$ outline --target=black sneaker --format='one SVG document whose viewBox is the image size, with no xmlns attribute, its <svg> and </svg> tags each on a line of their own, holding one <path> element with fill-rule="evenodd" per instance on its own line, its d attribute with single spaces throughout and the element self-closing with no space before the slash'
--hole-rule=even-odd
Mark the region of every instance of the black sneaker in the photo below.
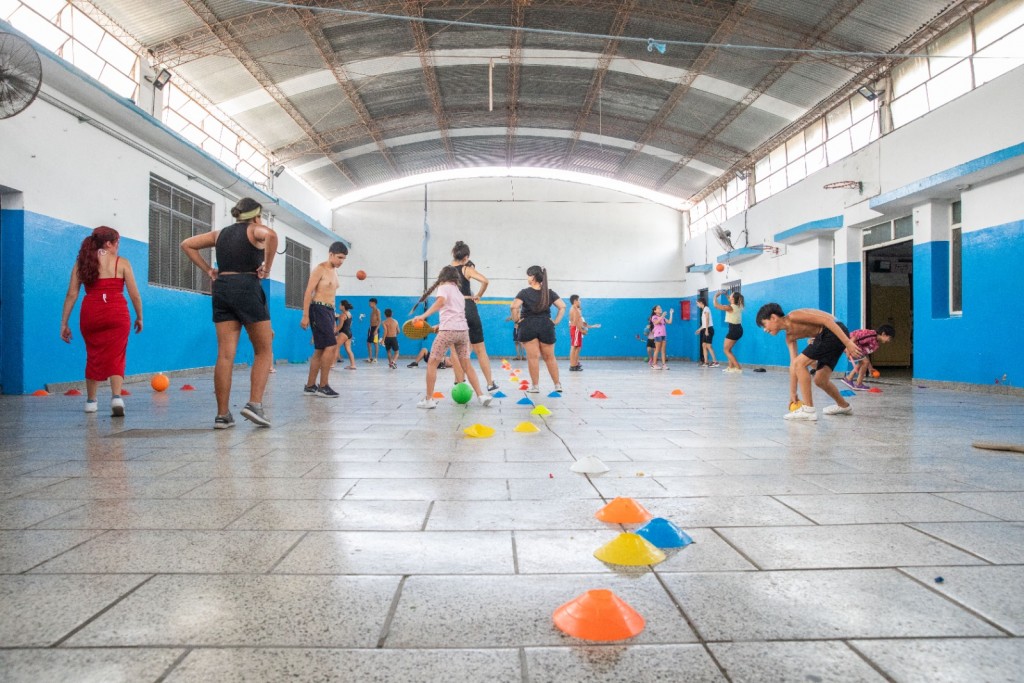
<svg viewBox="0 0 1024 683">
<path fill-rule="evenodd" d="M 317 395 L 318 391 L 318 386 L 314 384 L 310 385 L 304 387 L 303 392 L 304 395 L 308 395 L 313 396 Z"/>
<path fill-rule="evenodd" d="M 232 415 L 229 411 L 226 415 L 216 415 L 214 423 L 214 429 L 227 429 L 235 426 L 235 422 Z"/>
<path fill-rule="evenodd" d="M 250 402 L 246 404 L 240 412 L 242 416 L 259 426 L 264 427 L 270 427 L 271 425 L 270 421 L 266 418 L 262 405 L 257 406 L 257 405 Z"/>
<path fill-rule="evenodd" d="M 418 367 L 418 362 L 412 362 L 407 365 L 407 368 L 413 368 Z"/>
<path fill-rule="evenodd" d="M 497 390 L 498 389 L 498 385 L 496 381 L 492 381 L 490 385 L 486 388 L 488 392 L 493 392 Z"/>
<path fill-rule="evenodd" d="M 330 398 L 337 398 L 340 394 L 335 391 L 328 385 L 323 385 L 318 388 L 317 393 L 317 397 Z"/>
</svg>

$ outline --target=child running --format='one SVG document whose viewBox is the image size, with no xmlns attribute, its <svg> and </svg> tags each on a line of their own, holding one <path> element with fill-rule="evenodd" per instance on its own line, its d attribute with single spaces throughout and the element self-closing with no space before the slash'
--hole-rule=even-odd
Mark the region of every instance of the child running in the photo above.
<svg viewBox="0 0 1024 683">
<path fill-rule="evenodd" d="M 716 309 L 725 311 L 725 318 L 728 328 L 724 343 L 724 352 L 728 360 L 728 367 L 722 372 L 731 373 L 742 373 L 742 368 L 731 350 L 744 333 L 741 322 L 744 308 L 744 299 L 740 291 L 734 291 L 728 294 L 728 303 L 724 305 L 719 303 L 719 296 L 726 294 L 726 290 L 719 290 L 711 301 Z"/>
<path fill-rule="evenodd" d="M 445 349 L 453 348 L 453 358 L 458 358 L 467 378 L 479 401 L 485 407 L 490 405 L 492 397 L 481 392 L 475 371 L 469 360 L 470 349 L 469 328 L 465 313 L 465 299 L 458 285 L 460 278 L 459 270 L 452 266 L 445 266 L 441 270 L 437 280 L 423 295 L 416 304 L 425 301 L 432 293 L 437 292 L 434 303 L 423 313 L 412 319 L 426 325 L 425 319 L 436 312 L 440 311 L 440 324 L 427 361 L 426 392 L 424 399 L 417 404 L 418 409 L 435 409 L 438 402 L 433 396 L 438 366 L 444 356 Z"/>
<path fill-rule="evenodd" d="M 852 361 L 854 366 L 844 377 L 841 381 L 851 389 L 858 391 L 865 391 L 869 389 L 864 382 L 866 374 L 875 370 L 870 360 L 870 355 L 879 349 L 880 344 L 889 342 L 895 337 L 895 329 L 889 325 L 880 325 L 877 330 L 865 329 L 854 330 L 849 336 L 864 354 L 861 359 Z"/>
<path fill-rule="evenodd" d="M 385 317 L 383 321 L 384 337 L 384 345 L 387 355 L 390 369 L 397 369 L 397 362 L 399 354 L 399 345 L 398 340 L 399 326 L 392 316 L 392 309 L 388 308 L 383 311 Z"/>
<path fill-rule="evenodd" d="M 817 421 L 811 389 L 811 376 L 807 366 L 816 362 L 816 372 L 812 381 L 835 401 L 836 405 L 826 407 L 823 412 L 827 415 L 852 415 L 852 407 L 845 400 L 830 379 L 836 364 L 846 350 L 852 359 L 861 358 L 861 349 L 847 336 L 847 328 L 828 313 L 813 309 L 800 309 L 791 311 L 787 316 L 778 303 L 768 303 L 761 307 L 756 316 L 756 324 L 774 337 L 780 331 L 785 331 L 791 359 L 790 372 L 790 404 L 797 403 L 802 399 L 803 405 L 785 415 L 783 419 Z M 812 339 L 802 353 L 797 354 L 797 340 L 807 338 Z"/>
</svg>

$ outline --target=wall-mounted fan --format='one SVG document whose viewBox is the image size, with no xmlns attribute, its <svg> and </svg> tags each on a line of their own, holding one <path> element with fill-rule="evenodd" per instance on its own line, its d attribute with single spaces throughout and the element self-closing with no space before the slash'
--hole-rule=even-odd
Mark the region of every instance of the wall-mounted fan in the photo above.
<svg viewBox="0 0 1024 683">
<path fill-rule="evenodd" d="M 731 232 L 725 229 L 720 226 L 716 226 L 713 231 L 721 246 L 726 252 L 730 252 L 734 250 L 734 247 L 731 240 Z"/>
<path fill-rule="evenodd" d="M 0 32 L 0 120 L 13 117 L 25 109 L 33 102 L 39 91 L 42 78 L 41 62 L 38 54 L 32 46 L 21 37 L 8 33 Z"/>
</svg>

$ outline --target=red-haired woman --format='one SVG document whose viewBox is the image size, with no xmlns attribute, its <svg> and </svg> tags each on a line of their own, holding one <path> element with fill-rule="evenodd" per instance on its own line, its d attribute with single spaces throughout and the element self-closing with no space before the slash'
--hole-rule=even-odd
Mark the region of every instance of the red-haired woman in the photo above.
<svg viewBox="0 0 1024 683">
<path fill-rule="evenodd" d="M 86 345 L 87 357 L 85 372 L 87 389 L 86 414 L 98 411 L 97 392 L 99 382 L 109 380 L 112 395 L 111 402 L 112 416 L 123 417 L 125 410 L 121 392 L 126 362 L 126 351 L 131 322 L 123 291 L 126 287 L 136 315 L 134 326 L 136 334 L 143 330 L 142 302 L 130 262 L 118 255 L 120 234 L 112 228 L 100 226 L 83 240 L 70 280 L 64 304 L 61 325 L 61 338 L 70 344 L 72 335 L 68 322 L 83 284 L 86 292 L 80 311 L 80 330 Z"/>
</svg>

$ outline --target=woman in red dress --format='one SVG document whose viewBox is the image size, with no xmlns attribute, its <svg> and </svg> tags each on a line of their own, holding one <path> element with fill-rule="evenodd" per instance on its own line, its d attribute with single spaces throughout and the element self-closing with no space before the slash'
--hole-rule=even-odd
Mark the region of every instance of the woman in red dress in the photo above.
<svg viewBox="0 0 1024 683">
<path fill-rule="evenodd" d="M 83 240 L 77 260 L 72 271 L 63 309 L 60 337 L 69 344 L 73 336 L 67 324 L 83 284 L 86 292 L 80 311 L 80 329 L 86 345 L 87 357 L 85 373 L 87 390 L 86 413 L 98 412 L 97 391 L 99 382 L 109 380 L 112 394 L 111 403 L 112 416 L 119 417 L 124 415 L 124 404 L 121 393 L 126 361 L 126 351 L 131 322 L 123 291 L 126 287 L 136 314 L 135 333 L 141 332 L 143 327 L 142 303 L 130 263 L 118 255 L 119 233 L 110 227 L 100 226 Z"/>
</svg>

